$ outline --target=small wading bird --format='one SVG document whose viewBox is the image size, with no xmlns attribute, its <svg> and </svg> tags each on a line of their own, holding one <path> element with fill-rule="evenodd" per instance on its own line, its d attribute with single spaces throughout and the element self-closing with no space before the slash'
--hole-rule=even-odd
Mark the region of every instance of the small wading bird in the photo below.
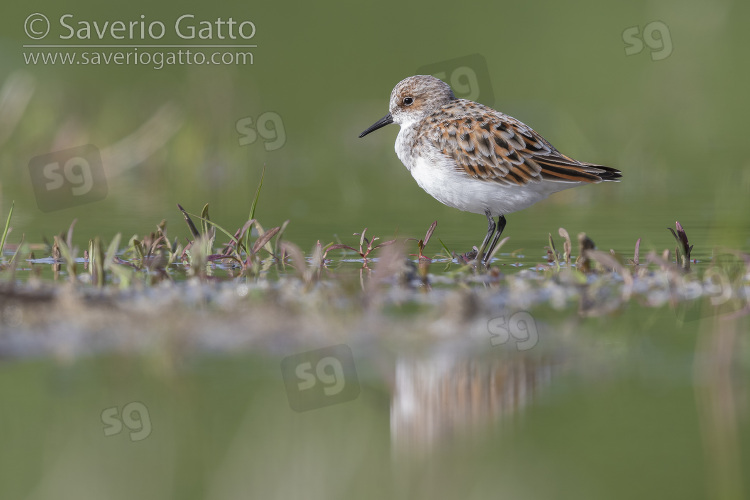
<svg viewBox="0 0 750 500">
<path fill-rule="evenodd" d="M 388 114 L 360 134 L 360 138 L 388 124 L 395 123 L 401 126 L 395 145 L 397 155 L 421 188 L 443 204 L 465 211 L 485 215 L 489 221 L 487 233 L 475 258 L 487 265 L 506 224 L 505 214 L 524 209 L 555 192 L 585 184 L 620 180 L 621 172 L 614 168 L 577 161 L 561 153 L 530 127 L 512 117 L 473 101 L 456 98 L 448 84 L 432 76 L 418 75 L 404 79 L 395 86 L 391 94 Z M 497 226 L 492 217 L 498 217 Z"/>
</svg>

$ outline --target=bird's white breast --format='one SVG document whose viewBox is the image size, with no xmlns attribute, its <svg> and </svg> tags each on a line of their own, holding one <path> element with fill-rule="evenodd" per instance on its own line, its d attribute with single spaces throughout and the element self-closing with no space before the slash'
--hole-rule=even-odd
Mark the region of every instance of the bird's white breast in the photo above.
<svg viewBox="0 0 750 500">
<path fill-rule="evenodd" d="M 569 187 L 563 184 L 545 182 L 528 184 L 520 186 L 507 186 L 491 181 L 481 180 L 470 176 L 456 165 L 452 158 L 444 154 L 434 146 L 428 145 L 422 150 L 415 149 L 415 127 L 402 127 L 396 141 L 395 149 L 399 158 L 411 173 L 420 187 L 440 202 L 448 206 L 472 213 L 483 214 L 488 208 L 493 216 L 519 211 L 545 198 L 551 193 Z"/>
</svg>

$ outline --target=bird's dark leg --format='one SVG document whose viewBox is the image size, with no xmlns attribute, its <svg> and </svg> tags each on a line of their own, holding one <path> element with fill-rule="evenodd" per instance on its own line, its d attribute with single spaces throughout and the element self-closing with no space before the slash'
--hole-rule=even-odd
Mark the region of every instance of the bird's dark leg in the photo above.
<svg viewBox="0 0 750 500">
<path fill-rule="evenodd" d="M 504 215 L 498 215 L 497 230 L 490 246 L 485 256 L 483 261 L 486 266 L 489 262 L 489 259 L 498 243 L 501 236 L 506 225 L 506 220 Z"/>
<path fill-rule="evenodd" d="M 495 231 L 496 226 L 489 209 L 486 209 L 485 212 L 488 222 L 488 228 L 487 233 L 478 251 L 476 259 L 478 261 L 483 260 L 485 250 L 492 236 Z"/>
</svg>

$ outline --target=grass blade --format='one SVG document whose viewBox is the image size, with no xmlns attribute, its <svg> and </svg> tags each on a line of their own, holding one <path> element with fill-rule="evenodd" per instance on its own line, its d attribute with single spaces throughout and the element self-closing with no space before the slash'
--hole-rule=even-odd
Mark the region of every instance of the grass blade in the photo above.
<svg viewBox="0 0 750 500">
<path fill-rule="evenodd" d="M 12 202 L 10 210 L 6 222 L 4 229 L 0 238 L 0 262 L 2 259 L 2 253 L 8 232 L 9 232 L 9 227 L 14 207 L 14 202 Z"/>
<path fill-rule="evenodd" d="M 72 251 L 73 247 L 73 236 L 74 228 L 77 222 L 77 218 L 72 221 L 67 233 L 66 240 L 65 240 L 69 249 Z"/>
<path fill-rule="evenodd" d="M 261 176 L 261 179 L 258 186 L 255 197 L 253 201 L 248 219 L 255 219 L 255 213 L 264 178 L 266 166 L 264 164 Z"/>
<path fill-rule="evenodd" d="M 18 245 L 15 252 L 10 261 L 10 264 L 15 264 L 16 260 L 20 253 L 22 253 L 22 248 L 25 254 L 27 251 L 26 247 L 24 244 L 25 235 L 22 235 L 21 240 Z"/>
<path fill-rule="evenodd" d="M 177 204 L 178 208 L 182 213 L 188 226 L 191 233 L 194 239 L 197 239 L 200 235 L 200 234 L 190 217 L 190 216 L 184 209 L 180 204 Z"/>
<path fill-rule="evenodd" d="M 233 241 L 235 245 L 239 243 L 235 236 L 216 223 L 214 222 L 194 214 L 191 214 L 183 210 L 184 216 L 185 214 L 187 220 L 189 216 L 195 217 L 199 219 L 203 222 L 219 230 L 229 237 Z"/>
<path fill-rule="evenodd" d="M 281 227 L 276 227 L 269 230 L 262 234 L 256 241 L 253 246 L 251 253 L 255 254 L 265 245 L 272 239 L 274 235 L 280 231 Z M 272 248 L 270 251 L 272 252 Z"/>
<path fill-rule="evenodd" d="M 505 237 L 498 243 L 489 256 L 487 261 L 488 263 L 492 261 L 492 260 L 499 251 L 510 238 L 511 237 Z"/>
<path fill-rule="evenodd" d="M 423 241 L 423 247 L 425 247 L 428 243 L 437 225 L 437 221 L 434 221 L 430 226 L 427 232 Z"/>
<path fill-rule="evenodd" d="M 117 233 L 113 238 L 108 247 L 104 260 L 104 264 L 105 268 L 110 267 L 113 263 L 117 253 L 119 246 L 121 238 L 121 234 Z"/>
<path fill-rule="evenodd" d="M 202 228 L 203 229 L 202 234 L 208 234 L 209 230 L 208 222 L 209 223 L 210 222 L 209 209 L 209 204 L 205 204 L 201 212 Z"/>
<path fill-rule="evenodd" d="M 441 239 L 438 239 L 438 240 L 443 248 L 447 253 L 448 258 L 449 257 L 452 257 L 453 254 L 452 253 Z"/>
</svg>

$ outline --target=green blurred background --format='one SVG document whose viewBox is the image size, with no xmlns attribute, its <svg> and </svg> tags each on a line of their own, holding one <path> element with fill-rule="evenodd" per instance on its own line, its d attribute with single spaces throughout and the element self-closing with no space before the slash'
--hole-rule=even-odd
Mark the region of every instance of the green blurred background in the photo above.
<svg viewBox="0 0 750 500">
<path fill-rule="evenodd" d="M 682 222 L 699 257 L 708 257 L 714 247 L 750 248 L 750 162 L 745 154 L 750 81 L 747 1 L 605 2 L 372 3 L 129 2 L 113 4 L 76 0 L 64 6 L 52 1 L 4 5 L 0 19 L 0 212 L 4 215 L 15 200 L 12 243 L 50 238 L 78 219 L 74 242 L 82 247 L 91 236 L 144 234 L 166 217 L 173 235 L 188 236 L 175 203 L 197 213 L 208 202 L 213 219 L 230 229 L 245 222 L 264 164 L 266 173 L 257 215 L 265 227 L 291 220 L 285 236 L 305 248 L 368 228 L 371 235 L 421 236 L 433 220 L 440 222 L 435 234 L 453 250 L 466 251 L 484 235 L 485 218 L 441 206 L 417 186 L 393 152 L 396 125 L 359 140 L 358 134 L 386 113 L 393 84 L 421 69 L 478 54 L 487 65 L 482 94 L 494 96 L 491 105 L 530 124 L 566 155 L 622 169 L 624 182 L 569 190 L 508 218 L 509 246 L 542 253 L 548 234 L 563 225 L 572 235 L 585 230 L 601 247 L 630 252 L 638 237 L 644 250 L 674 247 L 667 226 Z M 134 357 L 5 361 L 0 365 L 2 498 L 485 498 L 500 494 L 517 498 L 740 498 L 750 487 L 742 472 L 749 448 L 747 411 L 748 343 L 728 353 L 721 347 L 727 328 L 709 318 L 677 327 L 674 312 L 632 306 L 620 317 L 577 319 L 572 311 L 535 315 L 571 344 L 542 344 L 528 354 L 535 359 L 564 352 L 566 368 L 508 418 L 480 431 L 475 440 L 460 439 L 407 469 L 393 458 L 389 417 L 392 365 L 353 344 L 363 388 L 357 401 L 297 415 L 288 408 L 276 358 L 246 355 L 170 359 L 170 352 Z M 183 13 L 200 19 L 251 19 L 257 28 L 252 66 L 36 66 L 24 64 L 24 19 L 38 11 L 54 21 L 67 12 L 77 20 L 161 20 L 169 27 Z M 28 165 L 35 156 L 88 144 L 96 145 L 103 153 L 109 193 L 103 201 L 45 213 L 37 205 Z M 103 438 L 101 410 L 141 400 L 151 413 L 154 434 L 141 442 L 130 442 L 127 432 Z M 267 136 L 286 137 L 243 144 L 237 124 L 269 117 Z M 733 340 L 747 330 L 747 319 L 734 324 Z M 652 36 L 639 52 L 634 44 L 646 31 Z"/>
<path fill-rule="evenodd" d="M 76 217 L 78 237 L 142 234 L 166 217 L 174 234 L 188 235 L 174 204 L 179 202 L 194 213 L 209 202 L 213 218 L 227 227 L 243 224 L 264 166 L 268 169 L 257 215 L 265 226 L 291 220 L 286 237 L 307 248 L 320 238 L 324 243 L 369 226 L 371 234 L 417 236 L 434 220 L 439 220 L 437 235 L 453 249 L 466 251 L 484 235 L 485 219 L 443 206 L 421 191 L 393 152 L 397 125 L 360 140 L 357 135 L 386 112 L 392 86 L 423 67 L 479 53 L 486 63 L 494 106 L 530 124 L 563 152 L 578 159 L 614 166 L 624 171 L 624 182 L 574 189 L 509 218 L 507 234 L 516 247 L 542 248 L 547 234 L 564 225 L 572 234 L 585 230 L 603 247 L 629 250 L 640 236 L 645 248 L 671 246 L 671 236 L 663 229 L 679 219 L 697 247 L 748 246 L 750 172 L 743 139 L 746 128 L 749 36 L 744 28 L 749 7 L 741 2 L 623 3 L 582 2 L 574 6 L 554 3 L 487 3 L 461 11 L 453 3 L 305 4 L 290 6 L 227 2 L 168 4 L 141 2 L 108 5 L 79 1 L 64 6 L 51 2 L 5 7 L 0 26 L 0 81 L 22 77 L 12 103 L 29 97 L 16 121 L 7 116 L 2 123 L 7 132 L 0 150 L 0 204 L 3 214 L 16 201 L 15 230 L 34 242 L 61 231 Z M 24 64 L 24 20 L 33 12 L 44 13 L 54 25 L 45 42 L 60 43 L 58 17 L 73 13 L 71 21 L 160 20 L 167 26 L 167 35 L 156 43 L 187 43 L 171 35 L 175 18 L 191 12 L 197 20 L 248 19 L 256 24 L 254 65 L 152 67 L 105 65 L 96 66 L 30 65 Z M 27 164 L 34 156 L 91 143 L 103 151 L 109 193 L 103 201 L 45 213 L 38 209 Z M 237 121 L 264 117 L 268 138 L 282 132 L 286 140 L 242 144 Z M 655 20 L 668 28 L 651 33 L 638 54 L 636 42 Z"/>
</svg>

